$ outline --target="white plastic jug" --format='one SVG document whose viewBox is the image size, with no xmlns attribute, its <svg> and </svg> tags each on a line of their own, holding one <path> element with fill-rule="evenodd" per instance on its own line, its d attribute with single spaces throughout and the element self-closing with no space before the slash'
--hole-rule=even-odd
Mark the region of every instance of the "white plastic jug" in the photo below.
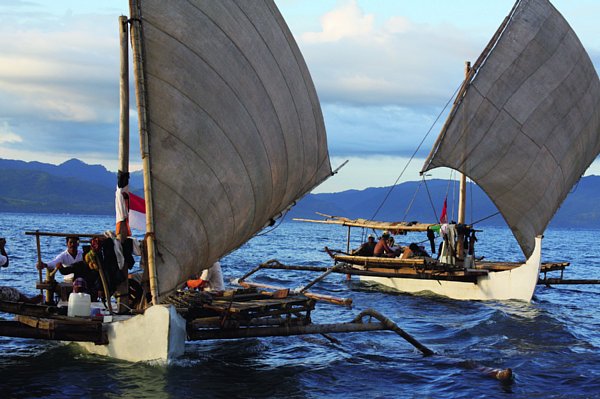
<svg viewBox="0 0 600 399">
<path fill-rule="evenodd" d="M 91 306 L 91 299 L 89 294 L 83 293 L 72 293 L 69 295 L 68 306 L 68 310 L 67 315 L 70 317 L 79 316 L 81 317 L 90 316 Z"/>
</svg>

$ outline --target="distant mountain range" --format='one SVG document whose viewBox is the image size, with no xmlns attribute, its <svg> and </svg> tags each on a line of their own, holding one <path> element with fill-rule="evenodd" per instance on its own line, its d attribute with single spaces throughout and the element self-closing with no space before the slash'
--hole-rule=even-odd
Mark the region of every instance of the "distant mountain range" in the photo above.
<svg viewBox="0 0 600 399">
<path fill-rule="evenodd" d="M 89 165 L 74 158 L 59 165 L 36 162 L 28 162 L 13 160 L 0 159 L 0 212 L 51 213 L 94 214 L 114 214 L 114 194 L 117 180 L 116 173 L 110 172 L 101 165 Z M 140 192 L 143 185 L 142 172 L 133 172 L 130 179 L 130 187 L 134 193 Z"/>
<path fill-rule="evenodd" d="M 116 184 L 116 174 L 99 165 L 88 165 L 74 158 L 59 165 L 0 159 L 0 212 L 95 214 L 114 214 L 114 192 Z M 454 182 L 436 179 L 426 182 L 406 182 L 393 187 L 368 188 L 364 190 L 351 190 L 335 193 L 311 194 L 306 196 L 286 215 L 285 220 L 295 218 L 321 218 L 314 212 L 357 218 L 372 218 L 385 221 L 411 220 L 426 221 L 438 220 L 444 197 L 448 197 L 449 218 L 454 217 L 450 210 L 457 191 Z M 552 227 L 600 228 L 600 176 L 587 176 L 580 180 L 551 222 Z M 467 222 L 480 222 L 485 225 L 503 225 L 504 221 L 493 204 L 477 185 L 469 183 L 467 208 L 473 210 L 467 212 Z M 142 196 L 143 179 L 140 171 L 131 174 L 130 189 Z"/>
</svg>

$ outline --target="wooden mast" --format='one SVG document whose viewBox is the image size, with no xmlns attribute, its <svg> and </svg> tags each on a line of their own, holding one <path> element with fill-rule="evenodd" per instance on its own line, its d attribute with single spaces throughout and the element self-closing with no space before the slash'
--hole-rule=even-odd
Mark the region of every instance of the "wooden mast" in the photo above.
<svg viewBox="0 0 600 399">
<path fill-rule="evenodd" d="M 150 286 L 153 305 L 160 303 L 157 274 L 155 260 L 155 244 L 153 210 L 153 201 L 151 179 L 148 129 L 146 97 L 145 86 L 145 78 L 143 68 L 143 51 L 141 33 L 141 21 L 140 12 L 137 1 L 132 1 L 131 12 L 131 28 L 134 74 L 136 82 L 136 99 L 138 111 L 138 117 L 140 136 L 140 147 L 142 159 L 145 203 L 146 207 L 146 236 L 145 240 L 147 252 L 147 258 L 148 262 L 146 266 L 149 274 Z"/>
<path fill-rule="evenodd" d="M 119 135 L 119 171 L 121 176 L 129 176 L 129 71 L 128 64 L 129 60 L 128 47 L 128 18 L 125 16 L 119 16 L 119 23 L 120 49 L 120 112 Z M 123 282 L 117 286 L 117 302 L 119 312 L 125 311 L 129 304 L 128 295 L 129 290 L 127 276 L 128 269 L 125 267 L 120 272 L 124 274 L 125 278 Z M 122 243 L 126 240 L 128 235 L 127 228 L 121 228 L 119 232 L 118 238 Z"/>
<path fill-rule="evenodd" d="M 119 16 L 120 48 L 120 106 L 119 145 L 119 170 L 123 173 L 129 173 L 129 80 L 128 57 L 128 35 L 127 31 L 128 25 L 128 21 L 126 16 Z"/>
<path fill-rule="evenodd" d="M 466 175 L 462 172 L 460 175 L 459 193 L 458 210 L 457 220 L 458 224 L 465 224 L 466 204 Z M 459 236 L 457 247 L 457 258 L 464 258 L 464 244 L 463 246 L 464 237 Z M 468 60 L 465 64 L 465 83 L 469 76 L 471 69 L 471 64 Z"/>
</svg>

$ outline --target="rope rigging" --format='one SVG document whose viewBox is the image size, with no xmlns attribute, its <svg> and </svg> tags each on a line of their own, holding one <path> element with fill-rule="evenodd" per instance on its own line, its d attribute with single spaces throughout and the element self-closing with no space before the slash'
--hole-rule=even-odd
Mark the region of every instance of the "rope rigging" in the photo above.
<svg viewBox="0 0 600 399">
<path fill-rule="evenodd" d="M 457 93 L 462 85 L 462 82 L 456 89 L 452 95 L 438 115 L 419 144 L 414 151 L 394 183 L 389 189 L 382 201 L 373 214 L 370 220 L 374 220 L 389 197 L 394 188 L 395 188 L 410 164 L 415 157 L 418 152 L 429 135 L 443 114 L 455 97 Z"/>
</svg>

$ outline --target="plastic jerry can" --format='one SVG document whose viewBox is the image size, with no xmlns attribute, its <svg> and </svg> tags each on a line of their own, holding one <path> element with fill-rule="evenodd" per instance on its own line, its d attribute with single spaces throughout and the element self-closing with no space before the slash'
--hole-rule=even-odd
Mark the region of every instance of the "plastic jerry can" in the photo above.
<svg viewBox="0 0 600 399">
<path fill-rule="evenodd" d="M 89 294 L 83 293 L 70 293 L 68 301 L 68 308 L 67 315 L 70 317 L 78 316 L 81 317 L 86 317 L 90 316 L 91 306 L 91 299 Z"/>
</svg>

